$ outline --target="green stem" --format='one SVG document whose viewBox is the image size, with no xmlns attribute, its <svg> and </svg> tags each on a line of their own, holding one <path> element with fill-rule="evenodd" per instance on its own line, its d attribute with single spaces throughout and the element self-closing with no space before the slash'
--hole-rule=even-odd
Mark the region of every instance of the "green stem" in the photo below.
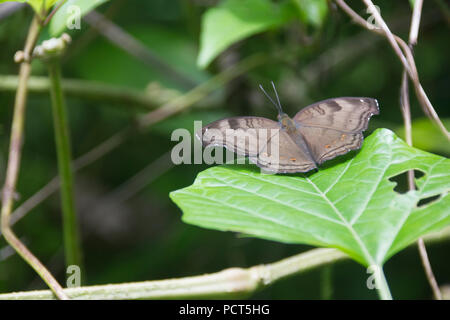
<svg viewBox="0 0 450 320">
<path fill-rule="evenodd" d="M 20 167 L 21 149 L 23 140 L 24 122 L 28 89 L 28 82 L 31 72 L 31 58 L 32 52 L 41 30 L 39 22 L 39 17 L 35 15 L 29 29 L 28 34 L 23 53 L 23 60 L 20 65 L 19 80 L 14 107 L 14 113 L 13 117 L 7 167 L 2 201 L 1 214 L 1 230 L 5 239 L 16 251 L 39 275 L 51 289 L 56 296 L 60 299 L 68 299 L 62 288 L 50 272 L 45 267 L 20 240 L 15 234 L 11 228 L 10 222 L 14 199 L 13 196 L 16 186 Z"/>
<path fill-rule="evenodd" d="M 219 272 L 197 276 L 173 279 L 107 285 L 70 288 L 64 290 L 70 297 L 80 299 L 186 299 L 203 299 L 208 298 L 235 299 L 246 298 L 257 291 L 269 286 L 275 282 L 286 277 L 302 273 L 321 265 L 335 262 L 347 258 L 346 254 L 333 249 L 316 249 L 269 264 L 255 266 L 248 268 L 231 268 Z M 52 299 L 53 297 L 49 290 L 0 294 L 0 300 L 13 299 Z"/>
<path fill-rule="evenodd" d="M 383 269 L 381 266 L 377 266 L 379 272 L 376 272 L 376 275 L 375 280 L 378 288 L 377 291 L 379 296 L 381 300 L 392 300 L 392 296 L 386 279 L 384 273 Z"/>
<path fill-rule="evenodd" d="M 66 110 L 64 98 L 61 86 L 61 79 L 60 62 L 59 57 L 48 61 L 48 69 L 51 85 L 51 96 L 54 124 L 59 173 L 61 184 L 61 199 L 63 219 L 63 226 L 66 266 L 75 265 L 81 267 L 82 258 L 78 230 L 74 201 L 73 190 L 73 178 L 71 166 L 71 155 L 70 138 Z"/>
<path fill-rule="evenodd" d="M 320 295 L 322 300 L 328 300 L 332 299 L 333 289 L 333 277 L 332 273 L 333 269 L 333 265 L 329 264 L 330 265 L 325 265 L 321 270 L 320 279 L 321 283 L 320 284 Z"/>
<path fill-rule="evenodd" d="M 73 298 L 82 299 L 161 299 L 226 298 L 247 297 L 256 290 L 262 289 L 280 280 L 318 267 L 322 267 L 340 261 L 350 259 L 347 255 L 336 249 L 313 249 L 306 252 L 269 264 L 256 266 L 245 269 L 239 268 L 228 269 L 216 273 L 184 278 L 116 284 L 110 285 L 89 286 L 65 289 L 64 291 Z M 0 300 L 33 299 L 54 299 L 50 290 L 41 290 L 39 291 L 19 292 L 0 294 Z M 437 243 L 450 240 L 450 226 L 438 232 L 432 233 L 424 237 L 425 241 L 430 244 Z M 389 292 L 386 281 L 384 278 L 385 288 L 384 292 Z"/>
<path fill-rule="evenodd" d="M 131 108 L 135 107 L 140 107 L 143 111 L 154 110 L 160 105 L 167 101 L 161 96 L 157 96 L 141 90 L 120 86 L 107 84 L 96 81 L 73 79 L 64 79 L 61 81 L 63 92 L 67 95 L 103 102 L 108 102 L 108 105 L 124 105 Z M 50 87 L 50 82 L 47 77 L 39 76 L 31 76 L 28 85 L 30 93 L 47 94 Z M 17 89 L 18 83 L 18 77 L 13 75 L 0 75 L 0 90 L 5 92 L 9 91 L 13 92 Z"/>
</svg>

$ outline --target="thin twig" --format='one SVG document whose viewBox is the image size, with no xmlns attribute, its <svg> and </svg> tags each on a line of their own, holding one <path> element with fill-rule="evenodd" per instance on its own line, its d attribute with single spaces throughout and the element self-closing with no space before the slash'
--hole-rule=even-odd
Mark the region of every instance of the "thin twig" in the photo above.
<svg viewBox="0 0 450 320">
<path fill-rule="evenodd" d="M 106 84 L 96 81 L 73 79 L 62 79 L 62 86 L 64 93 L 69 96 L 74 96 L 97 101 L 110 102 L 116 105 L 122 105 L 128 108 L 138 107 L 146 111 L 156 109 L 163 101 L 163 99 L 153 94 L 130 87 Z M 29 92 L 36 93 L 43 93 L 48 94 L 50 87 L 50 81 L 48 77 L 38 76 L 31 76 L 29 80 Z M 0 90 L 9 91 L 16 91 L 18 83 L 18 77 L 10 75 L 0 75 Z"/>
<path fill-rule="evenodd" d="M 309 270 L 318 266 L 336 262 L 347 257 L 344 253 L 334 249 L 315 249 L 271 264 L 254 266 L 249 268 L 231 268 L 214 273 L 197 276 L 174 279 L 94 286 L 64 289 L 70 296 L 79 299 L 155 299 L 227 298 L 232 299 L 245 298 L 257 291 L 272 284 L 280 279 Z M 39 291 L 21 292 L 7 294 L 0 294 L 0 300 L 11 299 L 53 299 L 49 291 L 43 290 Z"/>
<path fill-rule="evenodd" d="M 62 0 L 57 3 L 57 4 L 47 16 L 43 23 L 43 26 L 46 26 L 50 21 L 54 15 L 62 6 L 67 0 Z"/>
<path fill-rule="evenodd" d="M 424 267 L 426 276 L 429 283 L 433 292 L 433 294 L 436 300 L 442 300 L 442 294 L 440 290 L 432 269 L 431 264 L 429 260 L 425 244 L 422 238 L 419 238 L 417 243 L 419 252 L 423 266 Z"/>
<path fill-rule="evenodd" d="M 375 19 L 379 26 L 380 25 L 384 32 L 384 34 L 390 43 L 395 52 L 401 61 L 405 69 L 411 74 L 412 71 L 410 70 L 411 66 L 409 65 L 407 60 L 406 58 L 403 54 L 394 36 L 387 25 L 374 5 L 371 0 L 363 0 L 369 10 Z"/>
<path fill-rule="evenodd" d="M 347 255 L 336 249 L 330 249 L 318 248 L 270 264 L 253 266 L 249 268 L 231 268 L 215 273 L 191 277 L 174 279 L 94 286 L 89 286 L 65 289 L 65 292 L 75 299 L 117 299 L 174 299 L 225 298 L 232 299 L 245 298 L 259 290 L 265 288 L 282 279 L 306 272 L 306 271 L 340 261 L 350 259 Z M 0 300 L 7 299 L 52 299 L 51 291 L 46 290 L 0 294 Z M 424 237 L 428 244 L 450 239 L 450 228 L 446 228 L 438 233 L 433 233 Z"/>
<path fill-rule="evenodd" d="M 22 257 L 36 271 L 52 290 L 59 299 L 68 299 L 62 288 L 53 276 L 45 267 L 28 249 L 16 236 L 11 228 L 10 221 L 10 215 L 13 207 L 15 190 L 20 166 L 21 149 L 23 140 L 24 124 L 27 94 L 27 83 L 31 70 L 31 55 L 41 29 L 39 22 L 39 18 L 36 14 L 30 26 L 23 54 L 23 61 L 21 62 L 19 74 L 19 84 L 17 90 L 14 111 L 11 133 L 8 161 L 5 183 L 3 190 L 3 198 L 1 212 L 1 228 L 3 235 L 7 241 Z"/>
<path fill-rule="evenodd" d="M 371 0 L 362 0 L 370 7 L 376 22 L 383 28 L 381 29 L 368 27 L 368 23 L 347 5 L 344 0 L 334 0 L 342 10 L 350 16 L 354 22 L 368 30 L 383 36 L 388 39 L 407 72 L 414 86 L 415 92 L 419 102 L 424 112 L 438 127 L 446 138 L 450 141 L 450 134 L 445 127 L 436 112 L 425 92 L 420 82 L 414 59 L 411 51 L 408 45 L 399 37 L 391 33 L 389 29 L 381 16 L 375 8 Z M 391 42 L 393 38 L 395 41 Z M 401 49 L 399 52 L 399 45 Z"/>
<path fill-rule="evenodd" d="M 243 73 L 260 65 L 267 60 L 268 56 L 264 54 L 255 54 L 243 60 L 236 65 L 227 69 L 211 78 L 211 79 L 199 85 L 184 95 L 174 99 L 161 107 L 141 117 L 138 122 L 139 126 L 145 128 L 169 116 L 179 112 L 185 109 L 187 105 L 191 105 L 199 101 L 208 94 L 217 88 L 221 87 L 226 83 L 237 77 Z"/>
<path fill-rule="evenodd" d="M 401 92 L 400 97 L 402 115 L 404 119 L 405 133 L 407 145 L 413 146 L 412 135 L 411 118 L 409 98 L 408 79 L 405 69 L 402 76 Z M 442 300 L 442 296 L 431 266 L 423 239 L 420 237 L 417 243 L 420 256 L 423 267 L 424 267 L 426 276 L 434 295 L 435 299 Z M 409 46 L 412 53 L 413 49 L 413 46 L 417 44 L 423 0 L 416 0 L 414 4 L 409 36 Z M 409 190 L 415 190 L 414 174 L 414 170 L 408 170 L 408 186 Z"/>
<path fill-rule="evenodd" d="M 401 95 L 401 99 L 402 111 L 405 123 L 405 129 L 409 143 L 412 143 L 411 130 L 410 108 L 408 92 L 408 86 L 406 74 L 410 77 L 414 86 L 417 97 L 426 115 L 432 119 L 436 123 L 448 140 L 450 140 L 450 135 L 436 113 L 420 83 L 416 67 L 411 48 L 402 39 L 397 36 L 392 34 L 385 22 L 374 6 L 371 0 L 363 0 L 373 15 L 376 21 L 382 28 L 382 30 L 375 28 L 368 28 L 367 23 L 342 0 L 334 0 L 357 24 L 374 32 L 385 36 L 388 40 L 404 66 L 404 74 L 402 78 Z M 440 297 L 440 293 L 430 265 L 422 239 L 419 239 L 418 244 L 421 257 L 427 276 L 436 298 Z M 413 13 L 413 19 L 411 23 L 410 36 L 410 43 L 415 43 L 417 40 L 421 14 L 417 11 L 422 9 L 422 0 L 420 2 Z M 408 183 L 410 188 L 415 188 L 414 183 L 414 171 L 408 173 Z M 399 45 L 401 46 L 405 57 L 401 51 Z"/>
<path fill-rule="evenodd" d="M 417 43 L 418 36 L 421 19 L 423 0 L 416 0 L 414 3 L 413 13 L 412 16 L 410 29 L 409 38 L 409 45 L 412 51 L 412 46 L 415 46 Z"/>
</svg>

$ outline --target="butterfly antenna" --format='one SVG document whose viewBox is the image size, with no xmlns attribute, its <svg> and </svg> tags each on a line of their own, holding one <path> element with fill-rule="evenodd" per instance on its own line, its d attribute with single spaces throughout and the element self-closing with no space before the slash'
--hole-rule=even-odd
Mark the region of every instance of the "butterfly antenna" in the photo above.
<svg viewBox="0 0 450 320">
<path fill-rule="evenodd" d="M 274 102 L 274 101 L 268 94 L 264 89 L 260 83 L 259 86 L 259 87 L 265 95 L 272 103 L 277 109 L 281 115 L 282 112 L 281 107 L 279 104 L 278 104 Z M 277 97 L 278 99 L 278 96 Z"/>
<path fill-rule="evenodd" d="M 272 86 L 276 96 L 278 104 L 278 108 L 280 112 L 281 113 L 282 113 L 282 109 L 279 97 L 275 86 L 273 81 L 271 81 Z"/>
</svg>

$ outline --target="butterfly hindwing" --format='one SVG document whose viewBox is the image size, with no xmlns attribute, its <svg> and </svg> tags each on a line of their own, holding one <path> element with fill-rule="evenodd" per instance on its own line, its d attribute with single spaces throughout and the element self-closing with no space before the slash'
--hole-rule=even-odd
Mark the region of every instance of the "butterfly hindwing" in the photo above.
<svg viewBox="0 0 450 320">
<path fill-rule="evenodd" d="M 306 172 L 316 168 L 315 163 L 300 149 L 286 132 L 280 129 L 277 136 L 273 136 L 267 145 L 267 148 L 261 150 L 256 162 L 251 159 L 254 162 L 260 167 L 268 171 L 276 173 L 285 173 Z"/>
<path fill-rule="evenodd" d="M 346 133 L 332 129 L 304 126 L 306 127 L 300 127 L 299 130 L 308 146 L 311 154 L 316 162 L 316 163 L 321 164 L 325 161 L 335 158 L 337 156 L 342 155 L 351 150 L 360 149 L 363 139 L 362 133 Z"/>
</svg>

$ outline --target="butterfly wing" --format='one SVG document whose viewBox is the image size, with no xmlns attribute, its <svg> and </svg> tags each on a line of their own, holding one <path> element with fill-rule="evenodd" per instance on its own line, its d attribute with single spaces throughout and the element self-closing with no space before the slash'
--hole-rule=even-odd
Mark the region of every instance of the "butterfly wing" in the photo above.
<svg viewBox="0 0 450 320">
<path fill-rule="evenodd" d="M 278 123 L 272 120 L 261 117 L 232 117 L 216 121 L 202 128 L 201 136 L 198 132 L 197 136 L 202 142 L 204 147 L 211 146 L 222 146 L 240 155 L 252 157 L 257 157 L 261 149 L 270 138 L 271 130 L 276 130 L 280 128 Z"/>
<path fill-rule="evenodd" d="M 234 117 L 216 121 L 202 128 L 201 136 L 198 132 L 197 137 L 202 140 L 203 146 L 222 146 L 240 155 L 248 156 L 251 161 L 260 167 L 268 171 L 285 173 L 292 172 L 306 172 L 316 167 L 313 161 L 310 160 L 284 131 L 280 129 L 279 123 L 272 120 L 260 117 Z"/>
<path fill-rule="evenodd" d="M 345 154 L 351 150 L 359 149 L 363 141 L 363 137 L 362 133 L 346 133 L 344 132 L 326 128 L 304 126 L 299 128 L 299 130 L 308 146 L 311 154 L 316 162 L 316 163 L 321 164 L 325 161 L 335 158 L 337 156 Z"/>
<path fill-rule="evenodd" d="M 268 171 L 276 173 L 287 173 L 306 172 L 318 167 L 309 156 L 305 154 L 286 132 L 280 129 L 276 135 L 272 136 L 270 141 L 268 141 L 266 148 L 262 149 L 256 161 L 251 159 L 254 162 L 260 167 Z"/>
<path fill-rule="evenodd" d="M 295 116 L 293 120 L 299 124 L 298 129 L 302 135 L 316 163 L 320 164 L 337 156 L 342 155 L 351 150 L 360 149 L 363 139 L 362 132 L 367 129 L 369 120 L 372 115 L 379 113 L 377 100 L 370 98 L 346 97 L 325 100 L 311 105 L 301 110 Z"/>
<path fill-rule="evenodd" d="M 379 113 L 378 103 L 376 99 L 369 98 L 349 97 L 329 99 L 311 105 L 299 111 L 292 120 L 297 122 L 302 126 L 316 127 L 319 128 L 333 129 L 343 133 L 360 133 L 367 129 L 369 120 L 372 115 Z"/>
</svg>

